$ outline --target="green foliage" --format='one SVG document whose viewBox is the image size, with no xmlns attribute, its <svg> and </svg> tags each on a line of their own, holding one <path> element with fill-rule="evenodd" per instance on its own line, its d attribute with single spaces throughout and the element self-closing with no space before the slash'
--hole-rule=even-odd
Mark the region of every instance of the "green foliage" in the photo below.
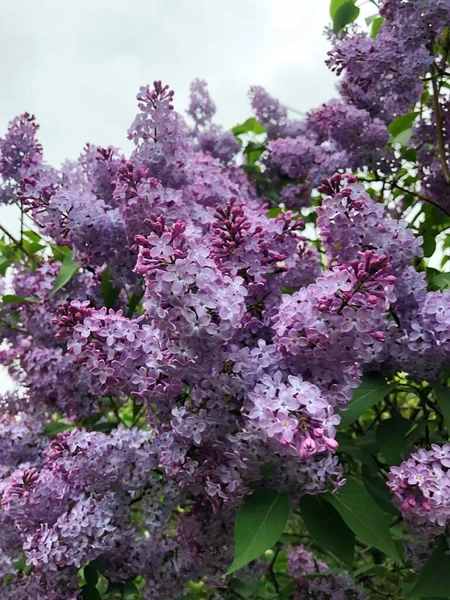
<svg viewBox="0 0 450 600">
<path fill-rule="evenodd" d="M 2 303 L 5 304 L 12 304 L 33 303 L 40 302 L 40 298 L 33 296 L 27 297 L 23 297 L 18 295 L 12 294 L 7 294 L 2 297 Z"/>
<path fill-rule="evenodd" d="M 397 516 L 401 513 L 393 506 L 386 484 L 386 481 L 379 476 L 375 476 L 363 467 L 362 471 L 363 477 L 363 485 L 384 512 Z"/>
<path fill-rule="evenodd" d="M 416 440 L 422 435 L 426 427 L 426 422 L 411 421 L 396 414 L 393 418 L 382 420 L 377 429 L 377 444 L 378 448 L 389 465 L 399 464 L 403 458 L 404 451 Z"/>
<path fill-rule="evenodd" d="M 346 524 L 363 543 L 376 548 L 396 560 L 401 561 L 401 557 L 389 531 L 390 519 L 379 507 L 365 488 L 354 479 L 350 477 L 338 494 L 326 496 L 327 501 L 331 503 L 339 513 Z"/>
<path fill-rule="evenodd" d="M 253 133 L 256 134 L 262 134 L 266 132 L 266 127 L 259 123 L 255 117 L 251 117 L 244 122 L 244 123 L 237 125 L 231 129 L 232 133 L 237 137 L 243 134 Z"/>
<path fill-rule="evenodd" d="M 355 537 L 353 533 L 345 523 L 337 510 L 328 502 L 320 496 L 312 496 L 304 495 L 300 502 L 300 507 L 301 515 L 312 538 L 321 546 L 335 555 L 346 567 L 349 571 L 353 571 L 353 557 L 354 553 Z"/>
<path fill-rule="evenodd" d="M 84 567 L 84 576 L 87 586 L 94 587 L 95 587 L 98 581 L 98 574 L 97 570 L 93 564 L 90 564 Z"/>
<path fill-rule="evenodd" d="M 446 289 L 450 287 L 450 273 L 438 273 L 434 278 L 434 282 L 437 288 L 442 289 Z"/>
<path fill-rule="evenodd" d="M 417 111 L 413 111 L 413 112 L 403 115 L 397 118 L 388 125 L 388 130 L 392 137 L 394 138 L 404 131 L 409 129 L 412 125 L 416 118 L 420 113 Z"/>
<path fill-rule="evenodd" d="M 53 289 L 50 295 L 52 296 L 68 283 L 77 272 L 79 270 L 79 266 L 72 258 L 72 252 L 66 254 L 64 258 L 57 276 L 54 285 Z"/>
<path fill-rule="evenodd" d="M 43 435 L 51 437 L 56 435 L 59 433 L 73 428 L 73 425 L 59 421 L 51 421 L 44 426 Z"/>
<path fill-rule="evenodd" d="M 435 385 L 434 390 L 439 407 L 442 413 L 444 422 L 446 427 L 449 432 L 450 430 L 450 389 Z"/>
<path fill-rule="evenodd" d="M 393 121 L 388 126 L 388 130 L 391 135 L 391 140 L 389 141 L 393 144 L 398 144 L 402 146 L 406 146 L 411 138 L 412 136 L 413 130 L 412 126 L 416 118 L 421 113 L 417 112 L 413 112 L 406 114 L 399 117 Z"/>
<path fill-rule="evenodd" d="M 107 309 L 114 307 L 115 304 L 119 296 L 121 289 L 113 286 L 111 275 L 108 269 L 106 269 L 102 272 L 101 281 L 101 290 L 105 305 Z"/>
<path fill-rule="evenodd" d="M 235 529 L 235 538 L 234 559 L 226 574 L 229 575 L 258 557 L 275 544 L 283 533 L 289 514 L 289 498 L 288 493 L 262 489 L 248 497 L 236 516 Z"/>
<path fill-rule="evenodd" d="M 408 593 L 408 598 L 426 598 L 441 597 L 448 598 L 450 589 L 450 551 L 445 538 L 441 535 L 434 550 L 427 560 L 419 573 L 417 578 Z"/>
<path fill-rule="evenodd" d="M 86 586 L 82 588 L 82 596 L 83 600 L 101 600 L 101 596 L 96 587 L 88 586 Z"/>
<path fill-rule="evenodd" d="M 347 25 L 355 21 L 359 15 L 360 9 L 355 4 L 355 0 L 331 0 L 330 5 L 330 15 L 333 21 L 333 29 L 336 34 Z"/>
<path fill-rule="evenodd" d="M 375 444 L 372 448 L 366 446 L 364 437 L 353 437 L 350 433 L 339 432 L 336 438 L 339 444 L 338 452 L 343 453 L 352 457 L 364 465 L 366 465 L 370 472 L 375 473 L 377 472 L 377 465 L 372 455 L 372 454 L 376 453 L 376 448 Z"/>
<path fill-rule="evenodd" d="M 348 405 L 347 409 L 341 413 L 341 426 L 350 425 L 367 410 L 371 408 L 374 404 L 381 401 L 388 393 L 394 389 L 395 384 L 388 384 L 383 376 L 378 373 L 371 373 L 364 376 L 360 385 L 354 392 L 351 400 Z"/>
<path fill-rule="evenodd" d="M 376 18 L 375 18 L 372 24 L 371 33 L 371 37 L 374 38 L 377 36 L 384 21 L 384 17 L 378 17 Z"/>
</svg>

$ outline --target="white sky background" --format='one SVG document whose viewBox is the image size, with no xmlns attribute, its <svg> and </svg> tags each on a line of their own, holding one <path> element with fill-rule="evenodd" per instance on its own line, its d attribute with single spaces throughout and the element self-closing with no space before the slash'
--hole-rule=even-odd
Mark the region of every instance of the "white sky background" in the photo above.
<svg viewBox="0 0 450 600">
<path fill-rule="evenodd" d="M 181 112 L 187 108 L 189 84 L 196 77 L 206 79 L 217 107 L 216 122 L 230 128 L 252 114 L 247 94 L 250 85 L 261 85 L 286 105 L 306 112 L 335 96 L 336 77 L 323 64 L 330 46 L 323 34 L 324 27 L 330 23 L 328 0 L 134 0 L 0 0 L 0 79 L 3 83 L 0 95 L 0 136 L 5 132 L 8 122 L 17 114 L 27 111 L 34 114 L 41 126 L 39 138 L 44 147 L 45 159 L 55 166 L 67 158 L 76 159 L 87 142 L 127 149 L 126 132 L 137 111 L 135 96 L 140 86 L 159 78 L 175 90 L 175 108 Z M 19 228 L 16 207 L 2 207 L 0 211 L 0 221 L 14 232 Z"/>
<path fill-rule="evenodd" d="M 261 85 L 286 105 L 303 112 L 315 107 L 335 96 L 336 77 L 323 64 L 330 46 L 323 34 L 324 27 L 330 23 L 328 0 L 132 0 L 0 0 L 0 136 L 5 132 L 8 122 L 15 116 L 26 111 L 35 114 L 40 125 L 39 139 L 43 145 L 46 160 L 56 166 L 67 158 L 76 159 L 87 142 L 131 149 L 125 134 L 137 111 L 135 96 L 140 86 L 159 78 L 175 90 L 175 108 L 181 112 L 187 108 L 190 82 L 197 77 L 207 80 L 211 94 L 217 106 L 216 122 L 229 128 L 251 116 L 248 92 L 250 85 Z M 0 222 L 16 235 L 20 228 L 17 207 L 0 207 Z M 0 392 L 9 386 L 9 380 L 0 366 Z"/>
</svg>

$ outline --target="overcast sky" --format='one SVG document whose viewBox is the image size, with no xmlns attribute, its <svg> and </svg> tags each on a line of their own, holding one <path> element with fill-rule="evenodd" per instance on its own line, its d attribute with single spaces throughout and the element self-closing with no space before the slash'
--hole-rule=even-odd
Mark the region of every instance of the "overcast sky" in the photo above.
<svg viewBox="0 0 450 600">
<path fill-rule="evenodd" d="M 3 0 L 1 4 L 0 37 L 1 56 L 0 63 L 0 136 L 14 116 L 25 111 L 35 114 L 41 126 L 39 137 L 44 147 L 46 160 L 55 165 L 67 158 L 77 158 L 86 142 L 127 148 L 126 131 L 136 112 L 135 96 L 140 86 L 159 78 L 175 89 L 175 107 L 180 111 L 187 109 L 189 84 L 195 77 L 206 78 L 217 107 L 216 121 L 229 128 L 251 115 L 247 89 L 252 85 L 261 85 L 287 105 L 301 111 L 307 111 L 334 96 L 336 79 L 324 64 L 329 44 L 322 33 L 329 20 L 329 0 L 128 0 Z M 0 221 L 16 231 L 18 222 L 15 208 L 0 209 Z"/>
<path fill-rule="evenodd" d="M 136 111 L 135 95 L 139 87 L 160 78 L 175 91 L 176 109 L 186 108 L 189 83 L 196 77 L 207 79 L 218 108 L 217 120 L 230 127 L 250 114 L 247 92 L 250 85 L 261 84 L 288 105 L 305 111 L 334 95 L 335 78 L 323 64 L 329 45 L 322 33 L 329 20 L 329 0 L 154 0 L 15 0 L 1 2 L 0 43 L 3 47 L 0 74 L 3 85 L 0 97 L 0 131 L 4 131 L 9 119 L 26 110 L 35 114 L 41 125 L 40 135 L 49 161 L 54 163 L 66 157 L 75 157 L 87 141 L 100 144 L 123 145 L 127 129 Z"/>
<path fill-rule="evenodd" d="M 41 126 L 39 136 L 48 162 L 56 166 L 67 158 L 76 158 L 87 142 L 127 149 L 126 132 L 137 110 L 135 96 L 140 86 L 159 78 L 175 90 L 175 108 L 181 112 L 187 108 L 190 82 L 197 77 L 206 79 L 217 107 L 216 122 L 229 127 L 248 118 L 251 113 L 247 94 L 251 85 L 261 85 L 287 105 L 305 112 L 334 96 L 336 79 L 328 70 L 324 63 L 329 45 L 322 32 L 329 21 L 329 0 L 79 0 L 0 0 L 1 11 L 0 28 L 0 136 L 5 132 L 8 122 L 16 115 L 26 111 L 34 114 Z M 0 222 L 16 234 L 19 228 L 17 207 L 0 207 Z M 0 390 L 8 383 L 0 371 Z"/>
</svg>

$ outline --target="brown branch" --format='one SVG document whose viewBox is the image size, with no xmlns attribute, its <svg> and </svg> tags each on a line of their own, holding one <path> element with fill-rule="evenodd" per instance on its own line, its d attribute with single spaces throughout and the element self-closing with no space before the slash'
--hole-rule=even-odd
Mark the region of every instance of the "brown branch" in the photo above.
<svg viewBox="0 0 450 600">
<path fill-rule="evenodd" d="M 0 229 L 6 236 L 10 238 L 14 245 L 24 252 L 28 257 L 32 257 L 30 255 L 23 246 L 21 242 L 14 237 L 1 223 L 0 225 Z"/>
<path fill-rule="evenodd" d="M 395 188 L 408 194 L 410 194 L 416 197 L 422 201 L 433 205 L 438 208 L 444 213 L 448 216 L 450 216 L 450 212 L 439 204 L 433 200 L 432 200 L 425 196 L 416 192 L 406 189 L 394 182 L 392 182 L 390 187 L 395 187 Z"/>
<path fill-rule="evenodd" d="M 436 79 L 433 77 L 431 81 L 433 92 L 433 97 L 432 97 L 434 113 L 435 113 L 437 134 L 439 155 L 443 171 L 444 177 L 447 183 L 450 184 L 450 171 L 447 163 L 444 134 L 444 126 L 441 108 L 439 101 L 439 93 Z M 433 64 L 432 70 L 434 75 L 436 72 L 436 66 Z"/>
<path fill-rule="evenodd" d="M 29 334 L 27 330 L 20 327 L 14 325 L 2 318 L 0 318 L 0 325 L 2 325 L 7 328 L 20 333 L 27 334 Z"/>
</svg>

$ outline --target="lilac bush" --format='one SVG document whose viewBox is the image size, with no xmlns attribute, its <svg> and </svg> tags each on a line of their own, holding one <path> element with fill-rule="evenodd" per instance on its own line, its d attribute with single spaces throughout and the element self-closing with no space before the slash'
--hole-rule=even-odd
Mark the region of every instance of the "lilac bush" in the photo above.
<svg viewBox="0 0 450 600">
<path fill-rule="evenodd" d="M 450 581 L 430 582 L 426 575 L 436 560 L 447 561 L 447 525 L 450 518 L 449 451 L 450 279 L 446 270 L 449 246 L 448 75 L 450 10 L 447 0 L 384 1 L 368 32 L 351 23 L 359 12 L 353 0 L 330 5 L 334 19 L 328 65 L 340 75 L 339 96 L 297 120 L 261 86 L 249 90 L 255 116 L 227 132 L 214 122 L 215 106 L 204 80 L 194 80 L 186 117 L 176 110 L 175 92 L 159 81 L 139 89 L 137 115 L 127 132 L 135 147 L 128 157 L 115 148 L 87 145 L 78 159 L 56 169 L 46 163 L 35 119 L 27 113 L 13 120 L 0 142 L 0 202 L 17 204 L 33 224 L 16 238 L 1 225 L 0 355 L 16 386 L 0 398 L 0 598 L 74 600 L 78 598 L 207 599 L 352 599 L 444 596 Z"/>
</svg>

